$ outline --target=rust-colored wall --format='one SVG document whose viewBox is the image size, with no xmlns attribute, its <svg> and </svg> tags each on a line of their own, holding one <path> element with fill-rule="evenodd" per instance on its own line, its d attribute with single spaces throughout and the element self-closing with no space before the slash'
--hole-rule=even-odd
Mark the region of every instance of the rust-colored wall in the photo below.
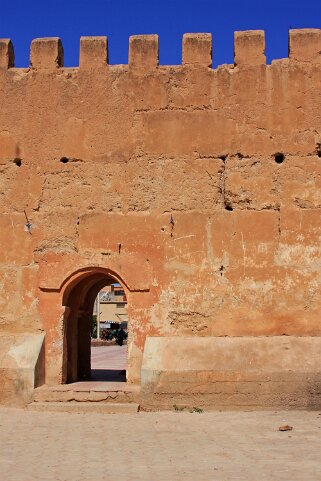
<svg viewBox="0 0 321 481">
<path fill-rule="evenodd" d="M 113 274 L 125 286 L 133 335 L 132 358 L 138 366 L 146 335 L 238 336 L 243 335 L 320 335 L 321 226 L 320 221 L 321 195 L 321 30 L 291 30 L 289 58 L 265 63 L 263 31 L 235 33 L 235 64 L 211 68 L 211 35 L 185 35 L 183 42 L 183 64 L 178 66 L 158 66 L 158 36 L 131 37 L 129 49 L 129 65 L 107 65 L 107 40 L 102 37 L 80 39 L 80 68 L 63 68 L 62 48 L 59 39 L 41 39 L 31 42 L 31 68 L 13 68 L 13 47 L 9 41 L 0 41 L 0 199 L 1 265 L 0 323 L 1 331 L 10 333 L 46 330 L 46 356 L 56 355 L 56 368 L 52 368 L 52 380 L 56 378 L 62 344 L 62 296 L 69 279 L 82 268 L 96 266 Z M 24 229 L 25 211 L 32 224 L 31 234 Z M 285 154 L 282 164 L 275 161 L 275 153 Z"/>
</svg>

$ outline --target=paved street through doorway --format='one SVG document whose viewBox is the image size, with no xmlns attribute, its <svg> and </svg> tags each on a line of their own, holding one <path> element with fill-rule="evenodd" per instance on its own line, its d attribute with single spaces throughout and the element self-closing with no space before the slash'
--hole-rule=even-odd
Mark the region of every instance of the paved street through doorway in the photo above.
<svg viewBox="0 0 321 481">
<path fill-rule="evenodd" d="M 112 345 L 110 346 L 98 346 L 100 347 L 92 346 L 91 349 L 91 368 L 94 370 L 100 369 L 103 370 L 122 370 L 126 369 L 127 359 L 127 345 L 120 346 L 116 345 Z"/>
<path fill-rule="evenodd" d="M 126 379 L 127 351 L 127 345 L 120 346 L 116 345 L 109 346 L 91 346 L 91 377 L 92 381 L 126 382 Z"/>
</svg>

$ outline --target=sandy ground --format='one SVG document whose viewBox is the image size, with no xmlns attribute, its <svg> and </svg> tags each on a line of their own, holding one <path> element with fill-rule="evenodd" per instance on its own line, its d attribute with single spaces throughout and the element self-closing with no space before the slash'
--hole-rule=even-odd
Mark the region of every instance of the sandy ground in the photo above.
<svg viewBox="0 0 321 481">
<path fill-rule="evenodd" d="M 0 408 L 0 481 L 99 481 L 103 480 L 114 481 L 235 481 L 321 481 L 321 412 L 239 412 L 185 413 L 178 412 L 144 413 L 121 415 L 50 413 L 27 412 L 23 410 Z M 285 424 L 293 425 L 293 432 L 279 432 L 278 427 Z"/>
</svg>

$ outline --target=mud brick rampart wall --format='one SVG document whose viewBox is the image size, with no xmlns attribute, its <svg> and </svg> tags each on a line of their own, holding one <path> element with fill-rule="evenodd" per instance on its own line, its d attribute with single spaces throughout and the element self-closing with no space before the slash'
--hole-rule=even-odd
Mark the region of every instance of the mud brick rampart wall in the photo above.
<svg viewBox="0 0 321 481">
<path fill-rule="evenodd" d="M 65 321 L 69 294 L 76 285 L 89 279 L 96 292 L 108 273 L 123 284 L 127 293 L 131 329 L 129 379 L 137 381 L 146 336 L 320 336 L 321 236 L 321 30 L 291 30 L 289 34 L 289 57 L 266 64 L 264 32 L 260 31 L 235 32 L 235 65 L 222 65 L 212 70 L 212 39 L 210 34 L 186 34 L 183 39 L 182 65 L 173 66 L 158 65 L 158 39 L 156 35 L 130 37 L 128 65 L 108 65 L 107 37 L 81 37 L 79 68 L 63 68 L 63 48 L 59 38 L 36 39 L 31 43 L 30 68 L 15 68 L 13 46 L 9 40 L 0 40 L 0 328 L 2 333 L 11 336 L 42 331 L 45 335 L 47 383 L 63 379 Z"/>
</svg>

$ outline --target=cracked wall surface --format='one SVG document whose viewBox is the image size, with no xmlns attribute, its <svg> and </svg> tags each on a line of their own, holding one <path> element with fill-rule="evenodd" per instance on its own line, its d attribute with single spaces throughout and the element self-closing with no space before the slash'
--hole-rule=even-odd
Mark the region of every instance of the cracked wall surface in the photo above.
<svg viewBox="0 0 321 481">
<path fill-rule="evenodd" d="M 237 32 L 235 36 L 235 64 L 211 68 L 212 38 L 205 34 L 187 34 L 183 40 L 183 64 L 175 66 L 158 65 L 158 36 L 137 36 L 130 38 L 129 65 L 107 65 L 107 40 L 103 37 L 81 38 L 80 67 L 64 68 L 62 47 L 59 39 L 36 39 L 31 46 L 31 67 L 14 69 L 12 43 L 7 40 L 0 41 L 0 285 L 0 329 L 9 333 L 45 331 L 47 336 L 47 354 L 62 349 L 61 330 L 61 284 L 67 276 L 85 266 L 94 265 L 109 268 L 122 278 L 123 272 L 132 280 L 141 276 L 145 265 L 150 277 L 147 288 L 129 288 L 129 313 L 132 330 L 133 365 L 140 358 L 146 335 L 168 336 L 175 335 L 208 336 L 279 335 L 320 336 L 321 224 L 321 112 L 319 106 L 321 90 L 321 30 L 291 30 L 289 40 L 289 58 L 276 60 L 266 66 L 264 51 L 264 32 Z M 54 303 L 50 302 L 50 289 L 56 291 Z M 31 222 L 31 231 L 26 230 L 26 220 Z"/>
</svg>

